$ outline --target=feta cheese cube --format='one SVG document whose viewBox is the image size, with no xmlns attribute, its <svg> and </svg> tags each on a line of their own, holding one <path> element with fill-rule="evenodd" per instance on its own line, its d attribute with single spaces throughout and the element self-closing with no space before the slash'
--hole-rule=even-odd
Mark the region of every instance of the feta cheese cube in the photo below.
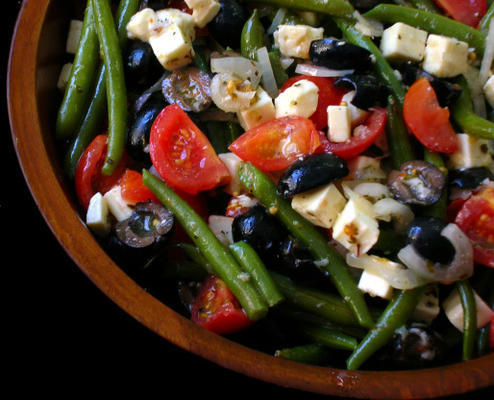
<svg viewBox="0 0 494 400">
<path fill-rule="evenodd" d="M 185 2 L 192 11 L 192 16 L 197 27 L 202 28 L 208 24 L 216 15 L 220 9 L 220 5 L 218 1 L 214 0 L 185 0 Z"/>
<path fill-rule="evenodd" d="M 236 196 L 243 191 L 243 187 L 238 176 L 238 169 L 242 161 L 236 154 L 232 153 L 222 153 L 217 155 L 224 164 L 230 173 L 231 179 L 228 185 L 224 189 L 225 192 L 234 196 Z"/>
<path fill-rule="evenodd" d="M 76 54 L 77 50 L 80 39 L 83 21 L 79 20 L 70 20 L 69 32 L 66 43 L 66 52 L 70 54 Z"/>
<path fill-rule="evenodd" d="M 368 271 L 364 270 L 361 275 L 359 280 L 358 287 L 361 291 L 368 294 L 373 297 L 380 297 L 388 300 L 392 298 L 393 292 L 393 287 L 384 279 L 378 275 Z"/>
<path fill-rule="evenodd" d="M 148 41 L 155 28 L 158 26 L 159 22 L 158 18 L 154 10 L 150 8 L 145 8 L 132 16 L 129 21 L 126 28 L 127 30 L 127 35 L 129 39 L 139 39 L 143 41 Z"/>
<path fill-rule="evenodd" d="M 464 326 L 464 316 L 462 304 L 458 290 L 453 289 L 449 296 L 443 301 L 443 308 L 448 319 L 457 329 L 463 332 Z M 482 299 L 474 290 L 474 296 L 476 305 L 477 317 L 477 328 L 480 328 L 486 325 L 490 320 L 494 312 Z"/>
<path fill-rule="evenodd" d="M 403 23 L 399 21 L 383 31 L 380 48 L 385 58 L 394 61 L 407 61 L 420 62 L 424 57 L 428 33 L 424 31 Z"/>
<path fill-rule="evenodd" d="M 71 72 L 72 67 L 73 63 L 67 63 L 62 66 L 62 67 L 57 83 L 57 88 L 62 91 L 64 91 L 68 82 Z"/>
<path fill-rule="evenodd" d="M 331 228 L 338 215 L 344 208 L 346 200 L 334 184 L 330 184 L 317 188 L 311 190 L 297 194 L 292 199 L 291 204 L 292 208 L 305 218 L 317 226 L 320 226 L 326 228 Z"/>
<path fill-rule="evenodd" d="M 133 210 L 123 199 L 121 195 L 121 188 L 118 184 L 105 193 L 103 197 L 107 204 L 111 214 L 115 217 L 117 221 L 122 221 L 127 219 L 132 215 Z"/>
<path fill-rule="evenodd" d="M 379 236 L 379 228 L 376 220 L 362 211 L 357 200 L 350 199 L 346 204 L 343 210 L 337 218 L 333 226 L 333 239 L 340 243 L 352 253 L 357 256 L 367 253 L 377 241 Z"/>
<path fill-rule="evenodd" d="M 492 162 L 492 156 L 489 150 L 489 140 L 476 138 L 464 133 L 457 134 L 459 148 L 458 152 L 451 153 L 448 160 L 450 168 L 456 169 L 478 167 L 489 167 Z"/>
<path fill-rule="evenodd" d="M 307 59 L 309 58 L 309 52 L 311 41 L 323 38 L 324 30 L 323 28 L 314 28 L 308 25 L 291 25 L 281 24 L 273 34 L 275 44 L 279 49 L 283 56 Z"/>
<path fill-rule="evenodd" d="M 342 97 L 341 101 L 341 105 L 345 105 L 348 107 L 350 114 L 352 127 L 356 126 L 365 120 L 369 113 L 368 111 L 361 109 L 355 106 L 351 103 L 355 95 L 355 91 L 353 90 L 347 93 Z"/>
<path fill-rule="evenodd" d="M 265 122 L 272 120 L 276 118 L 276 110 L 272 99 L 266 91 L 259 86 L 256 90 L 256 94 L 253 100 L 255 102 L 248 107 L 237 112 L 237 116 L 240 124 L 245 131 L 249 130 Z"/>
<path fill-rule="evenodd" d="M 275 99 L 276 118 L 291 115 L 295 115 L 307 118 L 311 116 L 315 111 L 317 107 L 319 95 L 318 96 L 319 91 L 318 87 L 312 82 L 306 79 L 303 79 L 296 82 L 278 95 Z"/>
<path fill-rule="evenodd" d="M 226 246 L 233 243 L 232 225 L 234 218 L 220 215 L 210 215 L 208 219 L 208 224 L 211 230 L 222 244 Z"/>
<path fill-rule="evenodd" d="M 150 36 L 149 41 L 155 55 L 162 66 L 168 70 L 173 70 L 182 67 L 191 63 L 195 55 L 191 41 L 187 37 L 177 24 L 172 24 L 163 29 L 160 34 Z"/>
<path fill-rule="evenodd" d="M 438 289 L 436 285 L 432 285 L 427 288 L 420 299 L 412 316 L 412 319 L 423 322 L 429 324 L 439 315 L 440 311 L 439 299 L 438 294 Z"/>
<path fill-rule="evenodd" d="M 109 233 L 111 229 L 110 216 L 108 204 L 106 200 L 100 192 L 94 194 L 90 200 L 88 208 L 86 215 L 86 225 L 97 235 L 103 237 Z"/>
<path fill-rule="evenodd" d="M 445 78 L 454 77 L 465 71 L 468 65 L 468 44 L 455 38 L 438 35 L 434 34 L 430 34 L 427 40 L 423 65 L 423 69 L 427 72 L 440 78 Z"/>
<path fill-rule="evenodd" d="M 332 142 L 344 142 L 350 139 L 352 130 L 352 125 L 351 116 L 349 108 L 345 105 L 341 105 L 337 106 L 333 105 L 327 106 L 328 124 L 328 139 Z"/>
<path fill-rule="evenodd" d="M 387 179 L 387 176 L 383 170 L 381 166 L 380 160 L 376 158 L 365 156 L 358 156 L 348 161 L 349 174 L 346 178 L 351 179 L 370 181 L 379 181 Z"/>
<path fill-rule="evenodd" d="M 491 75 L 486 82 L 483 87 L 484 94 L 486 99 L 491 107 L 494 108 L 494 75 Z"/>
</svg>

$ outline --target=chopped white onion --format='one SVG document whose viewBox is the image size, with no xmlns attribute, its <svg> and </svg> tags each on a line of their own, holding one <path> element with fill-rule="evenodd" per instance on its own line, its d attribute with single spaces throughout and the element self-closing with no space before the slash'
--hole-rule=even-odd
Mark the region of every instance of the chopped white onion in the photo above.
<svg viewBox="0 0 494 400">
<path fill-rule="evenodd" d="M 260 82 L 262 77 L 255 61 L 253 61 L 241 56 L 231 56 L 229 57 L 220 57 L 211 59 L 211 71 L 214 73 L 226 73 L 237 76 L 243 80 L 247 79 L 250 81 L 252 88 L 257 88 Z"/>
<path fill-rule="evenodd" d="M 349 266 L 356 268 L 363 269 L 384 279 L 388 284 L 397 289 L 410 289 L 428 284 L 429 281 L 418 275 L 415 271 L 408 269 L 400 263 L 397 263 L 385 258 L 372 255 L 364 255 L 357 257 L 351 253 L 346 254 L 346 261 Z"/>
<path fill-rule="evenodd" d="M 287 11 L 286 8 L 285 8 L 280 7 L 273 17 L 272 23 L 267 30 L 267 34 L 272 35 L 274 32 L 281 23 L 285 17 Z"/>
<path fill-rule="evenodd" d="M 480 85 L 484 85 L 491 73 L 491 69 L 494 56 L 494 19 L 491 19 L 488 32 L 486 37 L 484 54 L 481 63 L 480 71 L 479 76 Z"/>
<path fill-rule="evenodd" d="M 266 47 L 263 47 L 257 50 L 257 65 L 261 73 L 262 77 L 262 85 L 271 98 L 275 98 L 278 94 L 279 90 L 276 81 L 272 68 L 268 52 Z"/>
<path fill-rule="evenodd" d="M 383 25 L 380 21 L 364 17 L 364 16 L 357 11 L 355 11 L 352 16 L 356 18 L 357 22 L 355 23 L 354 28 L 362 34 L 362 35 L 373 38 L 374 37 L 378 37 L 382 36 L 384 29 Z"/>
<path fill-rule="evenodd" d="M 442 265 L 438 263 L 434 263 L 422 257 L 410 244 L 406 246 L 398 252 L 398 259 L 411 269 L 424 278 L 433 281 L 447 284 L 470 277 L 473 273 L 473 251 L 471 243 L 467 236 L 462 232 L 456 224 L 450 223 L 442 230 L 441 235 L 449 239 L 455 249 L 455 257 L 450 265 Z"/>
<path fill-rule="evenodd" d="M 227 73 L 218 73 L 212 78 L 210 87 L 211 97 L 215 105 L 220 109 L 226 112 L 237 112 L 250 106 L 251 101 L 256 94 L 256 90 L 237 90 L 236 84 L 234 83 L 235 87 L 231 88 L 231 82 L 240 82 L 237 77 Z M 247 80 L 241 84 L 248 84 Z"/>
<path fill-rule="evenodd" d="M 292 65 L 295 60 L 292 58 L 284 56 L 281 56 L 280 59 L 280 63 L 283 69 L 287 69 Z"/>
<path fill-rule="evenodd" d="M 311 64 L 297 64 L 295 71 L 296 73 L 306 75 L 320 77 L 341 77 L 350 74 L 354 72 L 354 70 L 335 70 L 324 67 Z"/>
<path fill-rule="evenodd" d="M 479 75 L 479 71 L 475 67 L 468 65 L 463 74 L 467 82 L 471 94 L 473 106 L 475 113 L 481 117 L 486 118 L 487 114 L 485 100 L 483 90 L 483 86 L 480 82 Z"/>
<path fill-rule="evenodd" d="M 403 204 L 392 198 L 385 198 L 378 201 L 374 204 L 374 209 L 376 218 L 382 220 L 390 222 L 392 219 L 394 228 L 398 232 L 403 232 L 414 218 L 415 217 L 413 212 L 407 205 Z"/>
</svg>

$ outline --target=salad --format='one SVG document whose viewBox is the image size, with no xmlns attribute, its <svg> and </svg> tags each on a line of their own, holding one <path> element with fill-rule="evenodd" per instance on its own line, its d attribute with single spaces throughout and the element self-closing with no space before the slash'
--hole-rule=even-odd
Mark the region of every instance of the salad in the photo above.
<svg viewBox="0 0 494 400">
<path fill-rule="evenodd" d="M 416 0 L 390 3 L 371 0 L 242 0 L 88 0 L 83 15 L 73 17 L 67 37 L 68 63 L 62 67 L 59 82 L 61 96 L 55 131 L 64 159 L 65 170 L 73 185 L 85 223 L 115 262 L 141 286 L 202 327 L 274 355 L 306 363 L 356 369 L 406 369 L 442 365 L 483 356 L 494 349 L 494 164 L 492 159 L 494 134 L 494 39 L 493 6 L 490 1 Z"/>
</svg>

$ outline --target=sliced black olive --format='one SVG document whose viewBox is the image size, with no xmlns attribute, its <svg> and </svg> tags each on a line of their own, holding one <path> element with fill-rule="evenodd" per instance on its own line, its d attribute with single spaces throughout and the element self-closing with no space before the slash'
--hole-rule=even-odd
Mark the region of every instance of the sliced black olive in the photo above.
<svg viewBox="0 0 494 400">
<path fill-rule="evenodd" d="M 429 81 L 435 92 L 439 103 L 443 107 L 448 107 L 456 102 L 461 94 L 462 89 L 459 85 L 437 77 L 428 73 L 415 64 L 409 63 L 405 63 L 399 67 L 403 83 L 409 86 L 413 84 L 417 80 L 424 77 Z"/>
<path fill-rule="evenodd" d="M 309 58 L 314 64 L 331 69 L 340 70 L 353 69 L 359 71 L 365 71 L 370 69 L 372 65 L 371 57 L 371 53 L 367 50 L 363 48 L 341 40 L 327 38 L 316 40 L 311 42 L 309 50 Z"/>
<path fill-rule="evenodd" d="M 388 91 L 387 87 L 376 77 L 372 75 L 367 75 L 351 74 L 343 77 L 339 78 L 334 82 L 334 86 L 341 89 L 354 90 L 355 94 L 351 102 L 355 106 L 361 109 L 368 110 L 373 107 L 386 105 L 387 101 Z"/>
<path fill-rule="evenodd" d="M 206 72 L 194 67 L 189 67 L 184 69 L 176 70 L 165 78 L 162 83 L 162 87 L 163 95 L 169 104 L 178 104 L 184 111 L 191 112 L 199 112 L 208 108 L 211 104 L 212 100 L 210 94 L 210 76 Z"/>
<path fill-rule="evenodd" d="M 429 205 L 438 201 L 442 194 L 446 181 L 445 177 L 439 168 L 428 162 L 421 160 L 414 160 L 402 164 L 400 170 L 394 170 L 389 174 L 387 184 L 396 199 L 407 204 Z"/>
<path fill-rule="evenodd" d="M 235 49 L 239 47 L 241 33 L 243 27 L 249 16 L 248 14 L 239 2 L 235 0 L 220 0 L 220 9 L 218 13 L 208 25 L 208 29 L 213 37 L 222 45 L 225 47 L 230 47 Z"/>
<path fill-rule="evenodd" d="M 441 231 L 446 227 L 447 223 L 437 217 L 416 217 L 408 227 L 406 232 L 407 238 L 407 242 L 411 244 L 420 255 L 429 260 L 445 265 L 451 264 L 455 256 L 456 251 L 450 240 L 441 235 Z"/>
<path fill-rule="evenodd" d="M 159 10 L 164 9 L 168 7 L 168 0 L 144 0 L 142 3 L 141 8 L 151 8 L 156 11 Z"/>
<path fill-rule="evenodd" d="M 336 155 L 329 153 L 322 153 L 308 156 L 301 160 L 295 162 L 287 169 L 278 182 L 277 189 L 278 194 L 286 198 L 292 197 L 296 194 L 327 184 L 344 177 L 350 172 L 345 161 Z"/>
<path fill-rule="evenodd" d="M 451 170 L 448 177 L 449 179 L 449 184 L 452 185 L 457 186 L 462 189 L 472 189 L 478 187 L 485 179 L 494 180 L 494 176 L 491 171 L 484 167 L 474 167 L 472 168 L 468 168 L 456 170 Z"/>
<path fill-rule="evenodd" d="M 400 328 L 395 332 L 392 339 L 388 345 L 383 348 L 382 355 L 383 360 L 397 368 L 419 368 L 435 366 L 442 362 L 446 357 L 447 346 L 444 338 L 431 328 L 421 323 L 414 322 Z"/>
<path fill-rule="evenodd" d="M 307 249 L 301 245 L 299 241 L 288 234 L 281 243 L 279 248 L 280 262 L 273 266 L 273 268 L 286 275 L 298 281 L 310 281 L 321 282 L 321 273 L 314 263 L 313 259 Z"/>
<path fill-rule="evenodd" d="M 125 58 L 125 73 L 127 85 L 132 88 L 141 88 L 149 85 L 158 79 L 163 72 L 163 68 L 157 59 L 149 43 L 139 40 L 130 40 L 127 48 Z"/>
<path fill-rule="evenodd" d="M 136 114 L 134 118 L 130 123 L 127 135 L 127 147 L 129 152 L 134 159 L 142 161 L 147 160 L 149 156 L 149 151 L 148 147 L 151 127 L 155 119 L 165 106 L 166 102 L 161 92 L 153 92 L 141 108 Z"/>
</svg>

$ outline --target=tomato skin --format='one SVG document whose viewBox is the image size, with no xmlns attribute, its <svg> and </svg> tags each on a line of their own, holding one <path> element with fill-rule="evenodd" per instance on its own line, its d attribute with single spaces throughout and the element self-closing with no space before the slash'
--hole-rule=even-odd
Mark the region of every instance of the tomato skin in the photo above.
<svg viewBox="0 0 494 400">
<path fill-rule="evenodd" d="M 317 77 L 305 75 L 297 75 L 287 80 L 280 89 L 280 93 L 297 82 L 304 79 L 308 80 L 314 83 L 319 88 L 318 99 L 318 104 L 315 112 L 310 118 L 314 123 L 316 129 L 321 130 L 327 126 L 328 122 L 327 107 L 330 105 L 339 105 L 343 96 L 347 91 L 333 87 L 333 84 L 336 79 L 327 77 Z"/>
<path fill-rule="evenodd" d="M 325 137 L 324 133 L 321 133 L 322 139 L 322 144 L 318 151 L 319 152 L 331 152 L 346 160 L 350 159 L 358 155 L 364 151 L 376 141 L 383 132 L 386 125 L 387 117 L 387 111 L 383 108 L 374 108 L 368 118 L 360 125 L 354 128 L 352 138 L 345 142 L 335 143 L 337 142 L 331 142 Z"/>
<path fill-rule="evenodd" d="M 220 278 L 210 275 L 202 284 L 198 294 L 192 306 L 191 315 L 191 320 L 198 325 L 210 331 L 220 334 L 229 334 L 237 332 L 249 326 L 252 322 L 241 307 L 238 301 L 224 282 Z"/>
<path fill-rule="evenodd" d="M 464 202 L 455 218 L 455 222 L 471 241 L 474 249 L 474 259 L 477 263 L 494 268 L 494 188 L 487 186 L 480 189 Z"/>
<path fill-rule="evenodd" d="M 142 183 L 142 174 L 134 170 L 126 169 L 124 173 L 119 182 L 121 189 L 121 195 L 123 199 L 130 205 L 135 205 L 139 202 L 145 202 L 150 201 L 159 202 L 159 201 L 152 191 L 148 188 Z"/>
<path fill-rule="evenodd" d="M 319 133 L 311 120 L 297 116 L 288 116 L 275 119 L 264 123 L 255 127 L 244 133 L 229 146 L 229 150 L 245 161 L 248 161 L 263 171 L 277 171 L 284 170 L 300 157 L 311 154 L 319 147 L 320 143 Z"/>
<path fill-rule="evenodd" d="M 407 126 L 415 137 L 428 149 L 436 152 L 445 153 L 453 153 L 459 149 L 456 134 L 449 120 L 450 113 L 448 108 L 442 108 L 439 104 L 436 94 L 429 81 L 425 78 L 420 78 L 412 84 L 405 96 L 403 111 L 403 116 Z"/>
<path fill-rule="evenodd" d="M 159 174 L 169 186 L 190 194 L 196 194 L 202 191 L 216 188 L 227 184 L 231 178 L 228 170 L 218 156 L 207 138 L 178 105 L 169 105 L 163 109 L 154 122 L 151 128 L 150 139 L 150 154 L 152 162 Z"/>
<path fill-rule="evenodd" d="M 127 154 L 124 154 L 120 163 L 111 176 L 102 175 L 101 170 L 106 156 L 107 148 L 107 141 L 108 137 L 105 133 L 96 136 L 83 153 L 77 165 L 74 177 L 75 187 L 77 196 L 81 205 L 87 210 L 92 196 L 98 192 L 104 194 L 114 186 L 118 182 L 124 171 L 129 160 Z"/>
<path fill-rule="evenodd" d="M 454 19 L 458 21 L 476 28 L 487 10 L 487 4 L 486 0 L 434 0 L 436 4 Z"/>
</svg>

